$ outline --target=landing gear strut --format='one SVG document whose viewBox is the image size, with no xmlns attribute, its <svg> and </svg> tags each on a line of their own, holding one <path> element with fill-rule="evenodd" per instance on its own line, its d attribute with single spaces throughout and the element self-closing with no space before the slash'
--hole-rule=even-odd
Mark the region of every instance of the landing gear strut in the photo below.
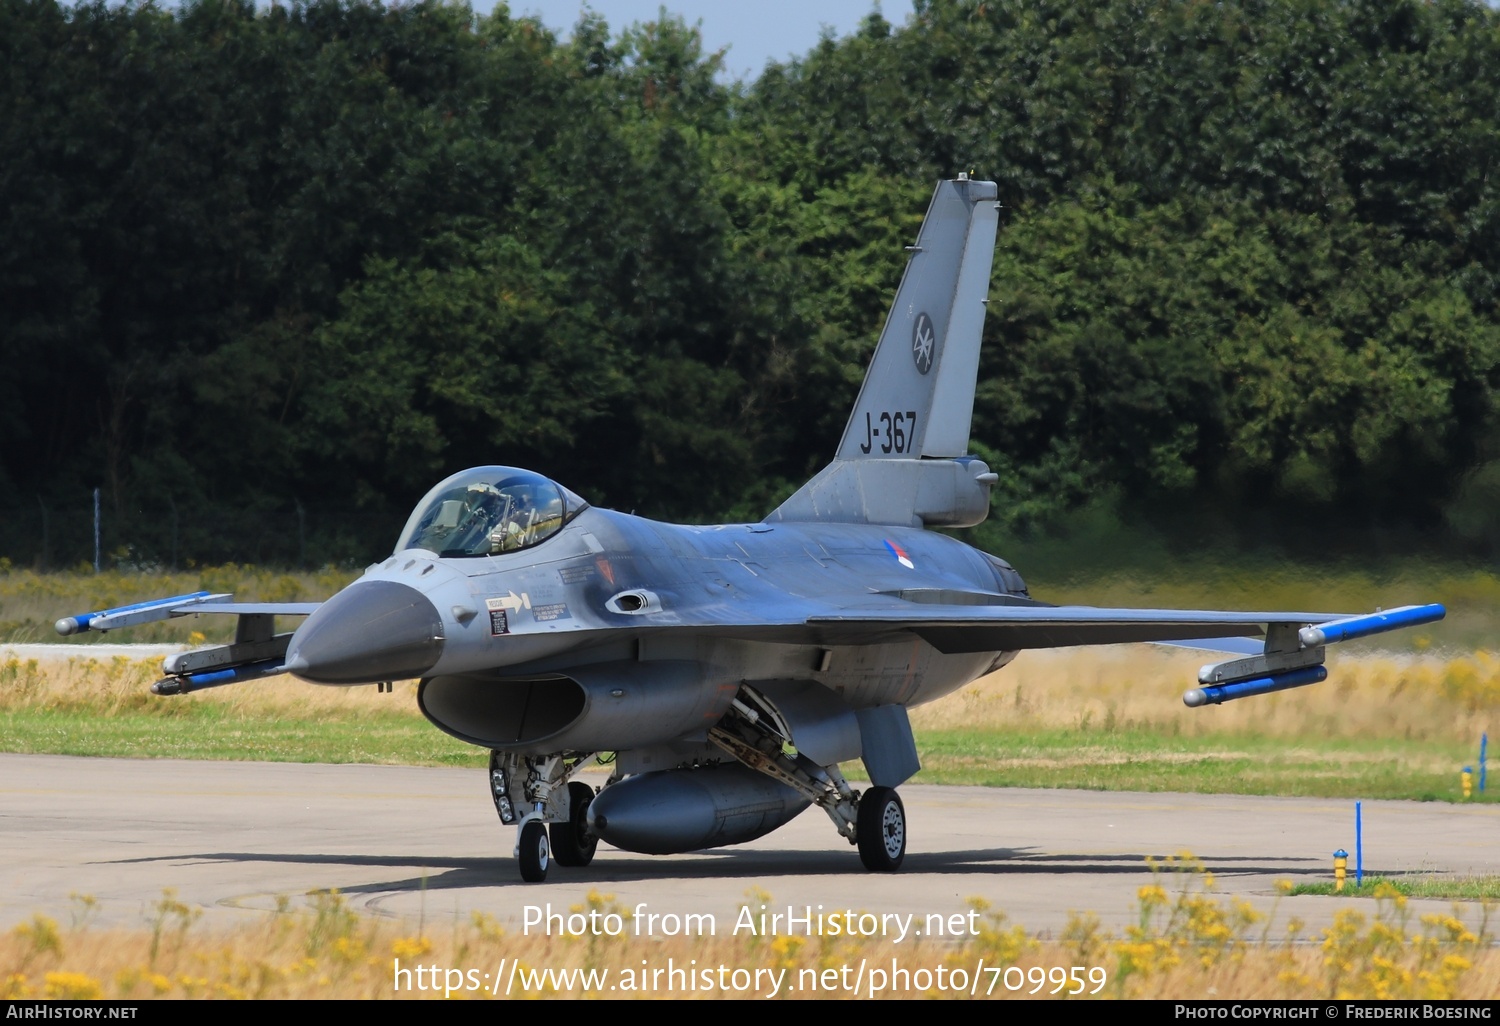
<svg viewBox="0 0 1500 1026">
<path fill-rule="evenodd" d="M 858 848 L 862 864 L 872 872 L 894 872 L 901 866 L 906 851 L 907 827 L 903 803 L 892 787 L 874 785 L 859 796 L 850 788 L 836 765 L 819 766 L 800 754 L 790 756 L 791 732 L 775 708 L 750 688 L 742 688 L 729 714 L 709 732 L 709 740 L 748 766 L 801 792 L 813 803 L 823 808 L 841 835 Z"/>
<path fill-rule="evenodd" d="M 599 841 L 587 831 L 587 810 L 595 791 L 580 781 L 569 781 L 570 776 L 594 760 L 595 753 L 527 757 L 494 751 L 490 752 L 489 785 L 498 816 L 504 824 L 517 826 L 516 856 L 523 881 L 544 882 L 553 861 L 565 866 L 586 866 L 592 861 Z M 564 787 L 565 802 L 556 800 L 553 796 Z"/>
</svg>

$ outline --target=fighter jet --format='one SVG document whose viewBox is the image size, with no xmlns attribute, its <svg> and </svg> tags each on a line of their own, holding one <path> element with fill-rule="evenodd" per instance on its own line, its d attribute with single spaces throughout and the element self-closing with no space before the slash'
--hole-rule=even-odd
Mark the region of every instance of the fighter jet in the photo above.
<svg viewBox="0 0 1500 1026">
<path fill-rule="evenodd" d="M 388 556 L 323 604 L 231 602 L 228 595 L 198 593 L 63 619 L 56 627 L 64 635 L 192 614 L 237 615 L 235 642 L 169 656 L 155 693 L 173 695 L 285 673 L 319 685 L 362 686 L 416 678 L 419 708 L 438 729 L 490 751 L 489 789 L 501 822 L 515 828 L 514 853 L 525 881 L 545 880 L 551 864 L 587 866 L 601 841 L 642 854 L 687 852 L 755 840 L 816 804 L 872 871 L 897 871 L 908 848 L 907 818 L 897 789 L 920 768 L 908 711 L 1004 666 L 1025 649 L 1130 642 L 1187 642 L 1237 655 L 1204 668 L 1184 701 L 1193 707 L 1322 682 L 1327 644 L 1442 618 L 1442 606 L 1411 606 L 1359 616 L 1287 611 L 1240 612 L 1052 606 L 1033 597 L 1012 565 L 931 529 L 973 526 L 985 519 L 997 475 L 967 449 L 999 206 L 995 183 L 960 178 L 938 184 L 838 450 L 827 467 L 760 522 L 706 526 L 666 524 L 595 506 L 544 475 L 500 465 L 469 469 L 440 482 L 418 503 Z M 611 768 L 598 791 L 577 776 L 594 762 Z M 870 786 L 853 788 L 840 767 L 862 761 Z M 306 616 L 296 632 L 273 634 L 276 615 Z"/>
</svg>

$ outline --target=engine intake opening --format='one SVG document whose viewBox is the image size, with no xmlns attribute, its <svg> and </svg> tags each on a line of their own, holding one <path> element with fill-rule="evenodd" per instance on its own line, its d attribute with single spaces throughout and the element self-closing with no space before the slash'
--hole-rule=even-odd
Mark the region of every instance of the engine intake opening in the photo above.
<svg viewBox="0 0 1500 1026">
<path fill-rule="evenodd" d="M 465 741 L 493 749 L 522 745 L 560 733 L 583 714 L 586 703 L 584 690 L 568 677 L 554 676 L 501 680 L 456 676 L 425 680 L 417 693 L 420 709 L 436 726 Z"/>
</svg>

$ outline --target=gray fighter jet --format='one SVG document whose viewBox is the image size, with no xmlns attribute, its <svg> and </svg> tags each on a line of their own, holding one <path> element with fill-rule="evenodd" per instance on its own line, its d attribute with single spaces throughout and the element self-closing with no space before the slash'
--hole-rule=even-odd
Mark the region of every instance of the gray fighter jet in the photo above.
<svg viewBox="0 0 1500 1026">
<path fill-rule="evenodd" d="M 907 819 L 896 789 L 920 767 L 906 709 L 944 696 L 1033 648 L 1131 642 L 1190 642 L 1239 654 L 1203 670 L 1186 704 L 1209 704 L 1321 682 L 1326 644 L 1441 618 L 1442 606 L 1408 607 L 1370 615 L 1058 607 L 1035 600 L 1010 564 L 927 528 L 972 526 L 986 518 L 995 473 L 966 452 L 998 213 L 997 186 L 961 177 L 938 185 L 836 456 L 823 471 L 759 523 L 706 526 L 664 524 L 590 505 L 573 491 L 539 474 L 503 466 L 472 468 L 440 482 L 416 507 L 389 556 L 324 604 L 250 604 L 201 593 L 64 619 L 60 633 L 110 629 L 191 613 L 238 615 L 235 643 L 169 656 L 155 691 L 165 696 L 287 672 L 315 684 L 353 686 L 419 678 L 419 707 L 438 729 L 491 751 L 489 784 L 501 822 L 515 827 L 520 874 L 530 882 L 544 879 L 551 863 L 588 865 L 600 840 L 637 853 L 686 852 L 752 840 L 817 804 L 870 870 L 894 871 L 907 852 Z M 613 768 L 598 793 L 575 775 L 596 760 Z M 861 760 L 872 783 L 861 791 L 850 786 L 839 766 Z M 273 634 L 275 615 L 307 616 L 295 633 Z"/>
</svg>

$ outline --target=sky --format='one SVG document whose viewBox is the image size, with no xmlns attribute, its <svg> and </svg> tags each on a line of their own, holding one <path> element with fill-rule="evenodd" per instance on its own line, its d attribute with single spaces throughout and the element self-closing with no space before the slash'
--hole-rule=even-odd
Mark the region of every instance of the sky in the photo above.
<svg viewBox="0 0 1500 1026">
<path fill-rule="evenodd" d="M 563 39 L 568 36 L 585 7 L 603 15 L 613 33 L 635 22 L 655 21 L 661 8 L 682 16 L 689 25 L 700 24 L 705 52 L 711 53 L 726 46 L 725 65 L 730 78 L 755 79 L 769 60 L 785 61 L 790 57 L 804 55 L 815 46 L 825 25 L 838 37 L 850 35 L 873 9 L 879 7 L 884 17 L 894 25 L 903 25 L 913 11 L 911 0 L 736 0 L 623 0 L 509 0 L 512 15 L 537 17 Z M 495 5 L 494 0 L 471 0 L 476 12 L 488 13 Z"/>
</svg>

